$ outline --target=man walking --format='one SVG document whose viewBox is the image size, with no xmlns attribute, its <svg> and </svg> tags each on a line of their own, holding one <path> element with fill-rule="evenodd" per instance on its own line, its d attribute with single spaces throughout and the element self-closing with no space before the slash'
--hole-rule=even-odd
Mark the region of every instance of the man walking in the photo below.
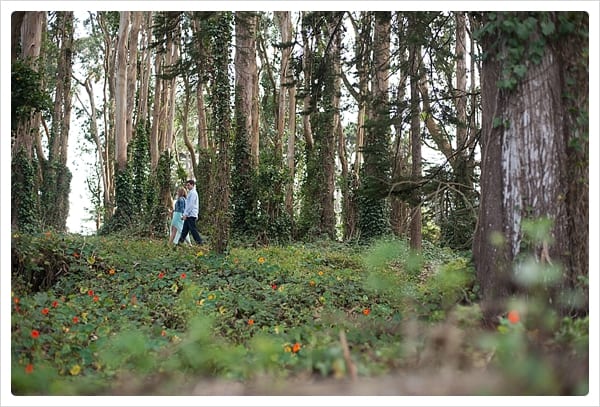
<svg viewBox="0 0 600 407">
<path fill-rule="evenodd" d="M 190 179 L 186 182 L 185 186 L 188 191 L 183 217 L 184 222 L 181 234 L 177 244 L 180 244 L 184 242 L 189 232 L 197 244 L 202 244 L 203 242 L 201 237 L 196 228 L 196 223 L 199 210 L 199 200 L 197 192 L 195 188 L 195 181 Z"/>
</svg>

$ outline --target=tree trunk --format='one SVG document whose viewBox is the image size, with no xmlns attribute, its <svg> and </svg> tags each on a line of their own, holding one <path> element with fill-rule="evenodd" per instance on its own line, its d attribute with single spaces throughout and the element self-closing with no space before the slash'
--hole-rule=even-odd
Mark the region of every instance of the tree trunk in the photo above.
<svg viewBox="0 0 600 407">
<path fill-rule="evenodd" d="M 410 101 L 411 111 L 411 126 L 410 130 L 411 140 L 411 156 L 412 160 L 411 177 L 413 184 L 419 182 L 421 177 L 421 151 L 419 93 L 420 70 L 419 68 L 422 62 L 421 51 L 421 46 L 417 44 L 411 44 L 409 50 L 410 76 L 410 81 L 411 97 Z M 411 201 L 410 246 L 414 251 L 420 251 L 422 247 L 422 229 L 421 200 L 419 188 L 414 188 L 411 194 Z"/>
<path fill-rule="evenodd" d="M 236 43 L 235 64 L 235 140 L 233 152 L 233 158 L 234 170 L 232 174 L 232 191 L 234 208 L 232 223 L 236 233 L 245 234 L 249 233 L 254 223 L 254 217 L 256 210 L 256 197 L 255 188 L 252 181 L 255 173 L 254 162 L 251 151 L 251 144 L 253 139 L 254 123 L 254 109 L 253 109 L 257 71 L 256 60 L 256 31 L 257 15 L 253 12 L 235 12 Z"/>
<path fill-rule="evenodd" d="M 115 107 L 115 155 L 117 167 L 119 171 L 123 171 L 127 165 L 127 143 L 128 139 L 127 134 L 127 73 L 128 61 L 127 44 L 129 29 L 129 24 L 130 12 L 123 10 L 120 14 L 119 35 L 117 49 Z"/>
<path fill-rule="evenodd" d="M 564 38 L 546 47 L 538 63 L 523 60 L 525 71 L 523 77 L 516 81 L 514 87 L 500 90 L 497 85 L 507 78 L 501 75 L 510 62 L 502 57 L 507 51 L 505 43 L 495 52 L 490 52 L 493 38 L 483 44 L 490 56 L 484 60 L 482 83 L 483 118 L 481 187 L 482 193 L 479 220 L 473 247 L 473 255 L 482 292 L 485 315 L 489 320 L 502 313 L 508 296 L 521 290 L 528 291 L 529 287 L 518 284 L 519 260 L 526 256 L 538 262 L 565 266 L 563 277 L 558 286 L 549 285 L 541 295 L 560 309 L 574 305 L 559 303 L 558 293 L 573 286 L 572 255 L 587 252 L 587 238 L 582 241 L 579 236 L 587 235 L 587 229 L 580 225 L 587 225 L 587 196 L 582 189 L 569 189 L 582 180 L 572 178 L 569 143 L 580 135 L 569 123 L 570 110 L 565 104 L 566 85 L 570 82 L 564 80 L 571 74 L 565 70 L 569 63 L 561 59 L 561 53 L 574 55 L 580 62 L 587 45 L 583 40 L 568 42 Z M 549 235 L 533 241 L 523 228 L 525 220 L 549 219 L 553 222 Z M 522 13 L 508 13 L 498 17 L 516 21 L 527 17 Z M 587 97 L 570 107 L 587 112 Z M 582 211 L 573 211 L 569 204 L 574 201 L 582 202 Z M 586 83 L 586 76 L 569 78 L 579 82 L 578 88 Z M 541 30 L 538 26 L 531 39 L 541 38 Z M 587 275 L 587 267 L 576 271 L 576 275 Z M 576 218 L 580 226 L 575 230 L 571 222 Z"/>
<path fill-rule="evenodd" d="M 55 80 L 56 86 L 52 124 L 48 148 L 49 152 L 47 161 L 38 156 L 43 166 L 43 177 L 40 197 L 41 201 L 41 212 L 43 224 L 61 231 L 66 230 L 66 222 L 69 210 L 69 200 L 71 173 L 67 166 L 68 146 L 68 141 L 70 126 L 72 99 L 71 85 L 72 71 L 74 20 L 73 12 L 58 12 L 56 24 L 58 46 L 59 50 Z"/>
<path fill-rule="evenodd" d="M 215 178 L 215 193 L 213 197 L 213 227 L 215 234 L 213 247 L 217 253 L 224 253 L 228 245 L 231 220 L 229 213 L 230 201 L 230 176 L 229 153 L 229 143 L 231 128 L 231 114 L 229 105 L 231 85 L 229 79 L 229 57 L 232 34 L 232 20 L 230 12 L 221 12 L 217 18 L 213 35 L 214 62 L 213 97 L 212 107 L 214 122 L 214 132 L 217 143 L 217 150 L 215 160 L 216 167 Z"/>
<path fill-rule="evenodd" d="M 294 189 L 295 167 L 296 109 L 296 88 L 294 74 L 293 70 L 289 67 L 289 59 L 293 50 L 292 39 L 292 28 L 290 12 L 286 11 L 280 13 L 279 23 L 281 32 L 283 46 L 282 51 L 282 65 L 283 63 L 283 55 L 287 55 L 286 70 L 286 74 L 280 86 L 280 92 L 283 92 L 283 83 L 288 95 L 287 101 L 288 109 L 288 128 L 287 151 L 286 155 L 288 172 L 290 181 L 286 187 L 285 207 L 290 219 L 294 220 L 294 202 L 293 195 Z"/>
</svg>

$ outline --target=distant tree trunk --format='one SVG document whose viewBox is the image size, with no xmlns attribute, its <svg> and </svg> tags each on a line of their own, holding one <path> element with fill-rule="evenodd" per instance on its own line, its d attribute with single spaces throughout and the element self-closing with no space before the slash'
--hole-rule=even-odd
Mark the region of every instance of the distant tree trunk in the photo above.
<svg viewBox="0 0 600 407">
<path fill-rule="evenodd" d="M 231 114 L 229 104 L 231 87 L 229 79 L 229 66 L 232 31 L 232 21 L 231 12 L 220 12 L 215 25 L 213 35 L 214 62 L 213 95 L 212 107 L 214 122 L 214 132 L 217 143 L 217 155 L 215 159 L 216 170 L 214 198 L 212 204 L 211 212 L 214 216 L 213 221 L 213 227 L 215 234 L 213 247 L 217 253 L 224 253 L 228 244 L 231 220 L 229 213 L 230 203 L 230 180 L 229 143 L 231 128 Z"/>
<path fill-rule="evenodd" d="M 311 123 L 311 116 L 313 112 L 312 104 L 313 104 L 312 98 L 309 90 L 311 86 L 311 81 L 313 80 L 312 69 L 313 69 L 312 62 L 313 57 L 312 52 L 311 41 L 305 28 L 302 30 L 303 46 L 302 71 L 304 76 L 303 105 L 303 136 L 304 136 L 307 148 L 312 148 L 313 144 L 314 144 L 313 139 Z M 302 12 L 304 21 L 307 12 Z"/>
<path fill-rule="evenodd" d="M 127 96 L 126 119 L 126 125 L 127 143 L 130 143 L 135 134 L 134 123 L 134 113 L 136 98 L 137 75 L 138 67 L 138 39 L 142 22 L 142 18 L 143 12 L 137 11 L 131 11 L 131 28 L 128 40 L 127 51 L 128 49 L 127 80 Z"/>
<path fill-rule="evenodd" d="M 38 62 L 40 55 L 42 40 L 42 35 L 46 18 L 46 12 L 25 12 L 20 29 L 21 37 L 21 59 L 35 71 L 39 71 Z M 39 113 L 35 111 L 31 113 L 29 120 L 23 120 L 18 123 L 15 140 L 13 147 L 13 154 L 22 148 L 28 158 L 32 159 L 33 147 L 36 135 L 39 131 L 41 117 Z"/>
<path fill-rule="evenodd" d="M 391 12 L 374 12 L 374 19 L 373 56 L 371 86 L 372 98 L 368 106 L 368 120 L 366 127 L 364 149 L 364 164 L 361 179 L 359 226 L 361 239 L 370 239 L 382 236 L 390 231 L 389 222 L 389 209 L 387 196 L 373 193 L 373 191 L 387 191 L 390 173 L 390 155 L 389 150 L 391 121 L 390 116 L 389 89 L 390 55 Z"/>
<path fill-rule="evenodd" d="M 358 78 L 358 90 L 354 88 L 342 71 L 341 76 L 346 88 L 357 103 L 358 109 L 356 124 L 356 138 L 353 151 L 354 155 L 349 158 L 350 164 L 346 178 L 342 178 L 345 184 L 342 196 L 342 220 L 345 240 L 353 239 L 359 235 L 359 206 L 358 193 L 361 184 L 360 173 L 361 167 L 364 161 L 363 154 L 365 135 L 365 123 L 367 112 L 367 106 L 370 99 L 368 86 L 370 58 L 372 50 L 372 32 L 373 12 L 359 12 L 360 20 L 356 21 L 353 14 L 349 12 L 349 17 L 353 27 L 355 36 L 358 40 L 355 43 L 356 74 Z"/>
<path fill-rule="evenodd" d="M 130 23 L 130 12 L 123 10 L 120 14 L 119 35 L 117 47 L 116 81 L 115 104 L 115 154 L 117 167 L 118 171 L 124 171 L 127 165 L 127 144 L 128 139 L 127 134 L 127 74 L 128 60 L 127 45 Z"/>
<path fill-rule="evenodd" d="M 578 148 L 587 152 L 587 123 L 577 122 L 575 118 L 587 114 L 587 36 L 578 33 L 587 33 L 588 22 L 586 13 L 574 13 L 567 16 L 574 28 L 573 34 L 561 34 L 545 46 L 537 64 L 526 58 L 518 60 L 525 70 L 522 77 L 511 84 L 502 73 L 507 73 L 507 42 L 501 42 L 498 49 L 493 46 L 499 34 L 495 33 L 483 39 L 482 48 L 488 55 L 483 64 L 482 79 L 483 123 L 482 146 L 481 202 L 478 225 L 474 241 L 473 252 L 479 282 L 481 287 L 485 316 L 490 321 L 505 311 L 504 302 L 511 294 L 528 288 L 518 285 L 513 267 L 520 256 L 530 254 L 537 262 L 563 265 L 563 277 L 557 285 L 546 287 L 547 301 L 562 311 L 575 308 L 577 304 L 562 302 L 560 295 L 575 287 L 579 276 L 588 276 L 586 257 L 588 248 L 588 230 L 587 173 L 577 168 L 586 167 L 587 153 L 576 158 Z M 546 240 L 533 241 L 524 237 L 523 224 L 525 220 L 536 220 L 542 218 L 548 218 L 554 223 Z M 530 16 L 525 13 L 499 13 L 500 20 L 520 21 Z M 544 35 L 540 26 L 536 26 L 527 43 L 532 44 Z M 549 13 L 549 21 L 559 27 L 558 13 Z M 507 89 L 498 89 L 498 83 L 506 85 Z"/>
<path fill-rule="evenodd" d="M 16 116 L 16 123 L 11 123 L 11 127 L 13 142 L 11 148 L 11 198 L 12 202 L 11 211 L 11 227 L 16 230 L 31 229 L 36 229 L 39 214 L 38 187 L 33 156 L 34 143 L 38 136 L 41 120 L 41 114 L 39 110 L 26 106 L 32 110 L 27 113 Z M 18 51 L 20 43 L 20 60 L 32 71 L 37 73 L 39 69 L 38 62 L 40 55 L 46 18 L 46 12 L 31 12 L 27 11 L 11 20 L 13 24 L 12 53 L 19 55 Z M 42 90 L 42 78 L 36 85 Z M 17 40 L 17 33 L 21 33 Z"/>
<path fill-rule="evenodd" d="M 290 65 L 290 60 L 293 48 L 291 15 L 289 11 L 276 12 L 281 33 L 282 49 L 282 57 L 280 83 L 280 103 L 285 104 L 285 96 L 287 94 L 287 114 L 288 119 L 287 146 L 287 154 L 286 152 L 287 165 L 290 181 L 286 187 L 286 195 L 285 202 L 286 210 L 290 219 L 294 218 L 293 198 L 295 167 L 296 98 L 296 89 L 294 73 Z M 285 121 L 279 124 L 281 126 L 282 138 L 285 131 Z M 283 109 L 280 105 L 280 115 L 285 115 L 285 105 Z"/>
<path fill-rule="evenodd" d="M 420 109 L 419 105 L 420 101 L 419 93 L 420 67 L 422 63 L 421 48 L 420 44 L 410 44 L 409 49 L 410 77 L 411 100 L 410 98 L 411 118 L 411 125 L 410 129 L 411 139 L 411 155 L 412 163 L 411 174 L 412 182 L 416 184 L 420 180 L 422 168 L 421 159 L 420 115 Z M 422 247 L 422 229 L 421 200 L 419 188 L 414 188 L 411 194 L 411 204 L 412 208 L 411 212 L 410 233 L 410 246 L 412 250 L 420 251 Z"/>
<path fill-rule="evenodd" d="M 249 232 L 253 224 L 253 216 L 256 210 L 256 194 L 253 182 L 255 171 L 251 150 L 251 142 L 254 138 L 253 133 L 254 129 L 253 108 L 257 72 L 256 55 L 256 33 L 257 15 L 253 12 L 235 12 L 236 43 L 235 64 L 235 118 L 236 122 L 235 131 L 234 154 L 232 179 L 233 213 L 232 225 L 236 233 L 244 234 Z"/>
<path fill-rule="evenodd" d="M 49 152 L 47 161 L 40 157 L 43 164 L 43 179 L 40 197 L 41 201 L 41 212 L 43 224 L 62 231 L 66 230 L 66 222 L 69 210 L 69 202 L 70 184 L 72 176 L 67 166 L 68 146 L 68 141 L 71 117 L 72 96 L 71 87 L 73 48 L 74 22 L 73 12 L 58 12 L 56 21 L 57 39 L 59 50 L 55 82 L 56 86 L 52 124 L 48 148 Z"/>
<path fill-rule="evenodd" d="M 150 85 L 150 78 L 152 74 L 151 61 L 152 51 L 148 48 L 152 40 L 152 11 L 147 12 L 144 12 L 141 20 L 141 36 L 140 49 L 141 53 L 140 60 L 139 95 L 139 100 L 135 118 L 136 120 L 135 125 L 143 123 L 144 127 L 148 126 L 149 119 L 148 114 L 148 101 Z"/>
<path fill-rule="evenodd" d="M 406 88 L 409 74 L 407 69 L 403 69 L 400 73 L 399 81 L 395 95 L 395 103 L 396 105 L 395 118 L 393 122 L 395 130 L 395 143 L 394 154 L 395 160 L 393 164 L 392 175 L 392 180 L 397 179 L 408 179 L 410 175 L 410 140 L 405 136 L 404 123 L 403 119 L 406 115 L 407 107 L 404 100 L 406 96 Z M 410 208 L 407 200 L 396 195 L 391 195 L 391 206 L 390 221 L 392 230 L 395 235 L 401 237 L 408 237 L 410 217 Z M 406 46 L 404 42 L 401 42 L 401 48 L 397 51 L 400 67 L 406 67 L 408 59 Z M 399 36 L 405 36 L 405 27 L 399 27 Z M 397 21 L 405 20 L 401 12 L 397 12 Z"/>
<path fill-rule="evenodd" d="M 369 88 L 368 84 L 370 60 L 370 54 L 372 51 L 373 43 L 372 34 L 373 36 L 372 24 L 373 16 L 372 12 L 365 11 L 361 13 L 360 26 L 355 25 L 355 35 L 360 39 L 356 43 L 356 66 L 358 78 L 358 106 L 357 127 L 355 155 L 353 168 L 357 178 L 359 177 L 359 171 L 363 163 L 363 151 L 365 135 L 365 122 L 367 114 L 367 109 L 369 98 Z"/>
<path fill-rule="evenodd" d="M 340 86 L 339 82 L 341 65 L 341 23 L 344 12 L 332 13 L 328 17 L 326 41 L 328 41 L 324 63 L 327 65 L 325 83 L 323 95 L 330 100 L 323 100 L 324 105 L 321 122 L 323 127 L 319 129 L 322 135 L 321 158 L 324 182 L 321 186 L 321 205 L 322 210 L 321 223 L 323 230 L 333 241 L 337 238 L 335 229 L 336 219 L 334 203 L 335 185 L 335 159 L 337 148 L 337 137 L 341 126 L 339 113 L 340 105 L 340 99 L 339 94 Z"/>
<path fill-rule="evenodd" d="M 103 171 L 106 176 L 107 189 L 104 194 L 104 224 L 107 224 L 114 214 L 115 204 L 115 168 L 116 170 L 115 159 L 115 92 L 116 50 L 119 37 L 114 35 L 110 30 L 110 26 L 107 20 L 107 12 L 98 12 L 97 16 L 98 24 L 103 34 L 104 68 L 103 100 L 104 104 L 102 111 L 105 135 L 104 140 L 104 147 L 102 151 L 103 157 L 104 167 Z"/>
</svg>

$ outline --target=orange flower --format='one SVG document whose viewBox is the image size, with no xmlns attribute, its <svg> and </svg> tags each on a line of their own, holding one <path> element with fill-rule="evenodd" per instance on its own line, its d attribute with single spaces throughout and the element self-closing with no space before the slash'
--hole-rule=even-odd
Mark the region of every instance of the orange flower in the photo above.
<svg viewBox="0 0 600 407">
<path fill-rule="evenodd" d="M 248 325 L 250 325 L 250 326 L 254 324 L 254 320 L 253 319 L 249 319 L 248 321 Z"/>
<path fill-rule="evenodd" d="M 56 301 L 56 300 L 52 302 L 52 307 L 57 308 L 59 304 L 58 301 Z"/>
<path fill-rule="evenodd" d="M 365 315 L 365 316 L 370 314 L 370 309 L 366 308 L 361 312 Z"/>
<path fill-rule="evenodd" d="M 301 344 L 297 342 L 293 345 L 292 350 L 293 351 L 291 352 L 296 353 L 301 349 Z"/>
<path fill-rule="evenodd" d="M 41 311 L 41 312 L 43 315 L 47 315 L 49 313 L 49 309 L 47 308 L 43 308 Z"/>
<path fill-rule="evenodd" d="M 79 319 L 78 316 L 74 316 L 72 319 L 73 323 L 75 324 L 79 323 Z"/>
<path fill-rule="evenodd" d="M 34 329 L 31 332 L 31 336 L 34 340 L 35 339 L 39 338 L 40 334 L 38 330 Z"/>
<path fill-rule="evenodd" d="M 98 302 L 99 300 L 99 298 L 96 294 L 93 298 L 93 299 L 94 302 Z"/>
<path fill-rule="evenodd" d="M 26 373 L 29 374 L 33 372 L 33 365 L 30 363 L 26 365 L 25 370 Z"/>
<path fill-rule="evenodd" d="M 166 336 L 166 331 L 164 330 L 161 331 L 161 336 L 164 336 L 162 337 Z"/>
<path fill-rule="evenodd" d="M 520 316 L 518 312 L 515 310 L 513 310 L 509 312 L 507 317 L 508 317 L 509 322 L 513 324 L 517 324 L 520 320 Z"/>
<path fill-rule="evenodd" d="M 114 275 L 115 274 L 115 270 L 114 268 L 110 268 L 108 271 L 108 272 L 110 275 Z"/>
<path fill-rule="evenodd" d="M 80 257 L 80 254 L 77 252 L 73 252 L 73 257 L 78 258 Z"/>
<path fill-rule="evenodd" d="M 51 231 L 47 231 L 46 233 L 45 231 L 45 236 L 47 239 L 51 237 L 52 236 L 52 232 Z"/>
<path fill-rule="evenodd" d="M 315 286 L 315 284 L 316 284 L 314 280 L 311 280 L 309 283 L 310 286 Z"/>
<path fill-rule="evenodd" d="M 15 297 L 13 300 L 14 303 L 17 304 L 18 304 L 20 300 L 19 299 L 18 297 Z"/>
</svg>

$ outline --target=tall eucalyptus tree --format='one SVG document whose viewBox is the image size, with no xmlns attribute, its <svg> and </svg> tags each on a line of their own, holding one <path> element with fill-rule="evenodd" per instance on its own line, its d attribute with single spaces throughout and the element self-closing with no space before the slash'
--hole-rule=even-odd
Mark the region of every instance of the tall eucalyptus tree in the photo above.
<svg viewBox="0 0 600 407">
<path fill-rule="evenodd" d="M 51 82 L 54 86 L 54 105 L 48 141 L 48 157 L 45 156 L 40 142 L 36 143 L 37 147 L 37 156 L 42 168 L 40 193 L 42 225 L 62 231 L 66 230 L 66 222 L 69 211 L 69 202 L 70 184 L 72 176 L 67 164 L 69 134 L 71 118 L 72 97 L 71 80 L 73 68 L 74 38 L 74 15 L 72 11 L 57 12 L 49 30 L 52 41 L 57 50 L 56 70 Z"/>
<path fill-rule="evenodd" d="M 34 146 L 39 138 L 39 131 L 42 119 L 42 112 L 51 110 L 48 96 L 44 89 L 44 79 L 39 62 L 40 58 L 47 16 L 45 12 L 26 11 L 14 13 L 11 19 L 12 26 L 11 51 L 12 66 L 11 79 L 11 176 L 12 194 L 11 227 L 15 229 L 36 228 L 39 219 L 38 178 L 34 153 Z"/>
<path fill-rule="evenodd" d="M 216 145 L 216 154 L 214 164 L 215 182 L 214 186 L 215 190 L 209 210 L 212 215 L 212 224 L 214 232 L 213 247 L 217 253 L 224 253 L 227 247 L 229 239 L 231 220 L 230 211 L 230 173 L 231 169 L 230 158 L 230 135 L 232 128 L 230 99 L 231 101 L 231 87 L 229 75 L 230 53 L 232 43 L 233 17 L 231 12 L 224 11 L 218 13 L 212 26 L 211 35 L 213 50 L 220 50 L 213 54 L 214 65 L 213 69 L 211 110 L 213 114 L 213 122 Z"/>
<path fill-rule="evenodd" d="M 362 169 L 359 211 L 359 226 L 361 239 L 367 240 L 381 236 L 389 232 L 389 206 L 386 197 L 372 192 L 379 190 L 385 190 L 389 182 L 390 168 L 390 154 L 389 150 L 391 121 L 390 116 L 389 86 L 390 66 L 391 13 L 387 11 L 374 12 L 374 25 L 371 88 L 372 96 L 369 101 L 367 111 L 367 121 L 365 125 L 365 140 L 363 152 L 365 161 Z"/>
<path fill-rule="evenodd" d="M 235 132 L 232 168 L 232 200 L 233 206 L 232 223 L 234 232 L 241 234 L 247 234 L 251 230 L 256 209 L 257 200 L 254 180 L 257 172 L 256 161 L 252 154 L 252 140 L 256 139 L 254 123 L 258 118 L 254 117 L 256 110 L 253 105 L 257 103 L 255 96 L 259 92 L 255 88 L 258 83 L 256 36 L 258 17 L 255 12 L 235 12 L 235 36 L 236 40 L 235 49 Z"/>
</svg>

